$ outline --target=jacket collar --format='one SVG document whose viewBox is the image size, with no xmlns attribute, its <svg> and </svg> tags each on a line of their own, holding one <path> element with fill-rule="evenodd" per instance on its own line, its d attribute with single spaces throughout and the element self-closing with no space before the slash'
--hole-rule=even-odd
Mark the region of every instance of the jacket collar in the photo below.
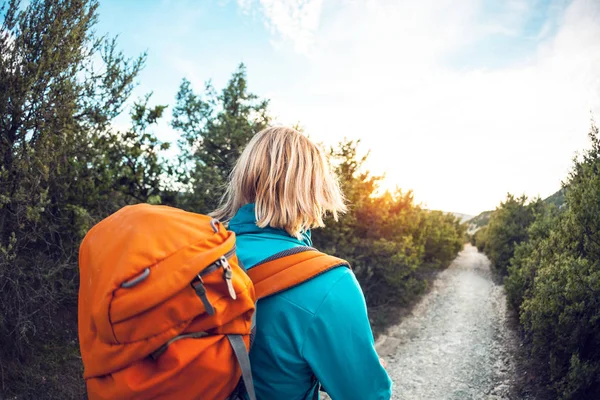
<svg viewBox="0 0 600 400">
<path fill-rule="evenodd" d="M 245 234 L 254 234 L 267 233 L 279 235 L 286 237 L 289 241 L 290 238 L 297 240 L 300 245 L 312 247 L 312 242 L 310 229 L 301 233 L 301 239 L 298 239 L 288 234 L 285 230 L 277 228 L 269 227 L 261 228 L 256 225 L 256 220 L 255 207 L 254 203 L 250 203 L 241 207 L 229 223 L 229 229 L 233 231 L 238 235 Z"/>
</svg>

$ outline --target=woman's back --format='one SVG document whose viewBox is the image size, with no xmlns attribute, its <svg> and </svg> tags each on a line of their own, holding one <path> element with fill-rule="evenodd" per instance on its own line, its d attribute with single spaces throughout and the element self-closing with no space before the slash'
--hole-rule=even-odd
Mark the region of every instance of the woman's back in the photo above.
<svg viewBox="0 0 600 400">
<path fill-rule="evenodd" d="M 258 399 L 277 399 L 296 400 L 311 399 L 317 389 L 317 378 L 334 399 L 390 399 L 391 381 L 381 365 L 373 346 L 373 339 L 368 320 L 363 295 L 353 273 L 348 268 L 335 268 L 296 287 L 261 300 L 257 307 L 257 335 L 250 355 L 256 391 Z M 237 234 L 237 256 L 248 269 L 274 254 L 296 247 L 312 245 L 309 233 L 303 233 L 300 238 L 290 236 L 286 231 L 269 227 L 259 228 L 256 224 L 254 204 L 248 204 L 240 208 L 228 227 Z"/>
</svg>

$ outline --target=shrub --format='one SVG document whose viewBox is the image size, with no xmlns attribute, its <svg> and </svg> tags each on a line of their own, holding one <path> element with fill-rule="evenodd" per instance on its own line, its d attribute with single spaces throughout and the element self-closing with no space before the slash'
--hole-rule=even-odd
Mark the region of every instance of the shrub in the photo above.
<svg viewBox="0 0 600 400">
<path fill-rule="evenodd" d="M 338 174 L 351 207 L 349 213 L 336 222 L 329 218 L 325 229 L 313 231 L 314 245 L 325 251 L 347 259 L 352 265 L 365 294 L 374 330 L 378 332 L 396 319 L 398 306 L 404 306 L 412 302 L 425 289 L 427 272 L 448 266 L 463 247 L 466 228 L 456 216 L 436 211 L 425 210 L 414 204 L 412 193 L 395 192 L 376 195 L 379 178 L 360 171 L 366 158 L 357 158 L 357 142 L 348 141 L 341 144 L 331 152 L 332 161 L 337 167 Z"/>
<path fill-rule="evenodd" d="M 506 275 L 508 266 L 511 258 L 513 257 L 516 246 L 527 239 L 527 229 L 534 219 L 535 209 L 541 207 L 542 203 L 539 199 L 527 205 L 527 199 L 524 195 L 517 199 L 513 195 L 508 194 L 506 199 L 492 214 L 486 230 L 484 250 L 491 260 L 493 265 L 501 275 Z"/>
<path fill-rule="evenodd" d="M 500 206 L 490 221 L 485 247 L 494 261 L 500 264 L 500 270 L 508 262 L 506 286 L 509 301 L 519 312 L 526 343 L 533 359 L 540 367 L 537 372 L 554 392 L 558 399 L 600 399 L 600 140 L 597 127 L 592 125 L 590 136 L 592 146 L 579 160 L 575 160 L 573 168 L 563 188 L 566 202 L 559 210 L 554 205 L 544 206 L 538 202 L 525 206 L 524 200 L 511 198 Z"/>
<path fill-rule="evenodd" d="M 516 310 L 520 309 L 521 304 L 531 289 L 538 269 L 542 263 L 545 256 L 552 250 L 547 240 L 552 230 L 558 222 L 558 216 L 559 212 L 557 207 L 553 205 L 547 205 L 538 207 L 538 212 L 534 217 L 534 221 L 527 230 L 527 234 L 528 240 L 520 243 L 516 245 L 513 257 L 508 268 L 508 274 L 504 282 L 508 299 L 511 304 Z"/>
</svg>

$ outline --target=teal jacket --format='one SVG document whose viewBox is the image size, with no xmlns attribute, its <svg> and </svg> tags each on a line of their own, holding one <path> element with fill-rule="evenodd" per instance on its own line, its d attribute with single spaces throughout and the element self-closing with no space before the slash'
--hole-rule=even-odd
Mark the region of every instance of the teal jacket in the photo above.
<svg viewBox="0 0 600 400">
<path fill-rule="evenodd" d="M 313 377 L 316 376 L 333 400 L 390 400 L 392 383 L 387 373 L 380 363 L 375 348 L 363 293 L 352 271 L 344 266 L 329 271 L 291 289 L 258 301 L 256 316 L 257 333 L 250 356 L 257 400 L 299 400 L 312 399 L 316 388 Z M 248 204 L 241 208 L 229 224 L 229 229 L 237 234 L 237 255 L 246 268 L 251 268 L 259 262 L 276 253 L 298 246 L 312 246 L 310 232 L 304 233 L 301 241 L 280 229 L 257 227 L 253 204 Z"/>
</svg>

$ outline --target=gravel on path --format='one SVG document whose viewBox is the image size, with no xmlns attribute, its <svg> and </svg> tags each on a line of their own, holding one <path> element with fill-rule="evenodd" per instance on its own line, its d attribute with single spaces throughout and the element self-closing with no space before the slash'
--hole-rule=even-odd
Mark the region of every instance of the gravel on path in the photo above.
<svg viewBox="0 0 600 400">
<path fill-rule="evenodd" d="M 513 355 L 517 341 L 515 335 L 508 325 L 505 293 L 503 286 L 494 283 L 489 260 L 473 246 L 468 244 L 449 267 L 437 276 L 431 289 L 400 324 L 390 328 L 378 338 L 376 345 L 378 351 L 388 364 L 388 371 L 394 382 L 394 399 L 436 400 L 499 399 L 511 399 L 511 386 L 514 382 L 515 364 Z"/>
</svg>

